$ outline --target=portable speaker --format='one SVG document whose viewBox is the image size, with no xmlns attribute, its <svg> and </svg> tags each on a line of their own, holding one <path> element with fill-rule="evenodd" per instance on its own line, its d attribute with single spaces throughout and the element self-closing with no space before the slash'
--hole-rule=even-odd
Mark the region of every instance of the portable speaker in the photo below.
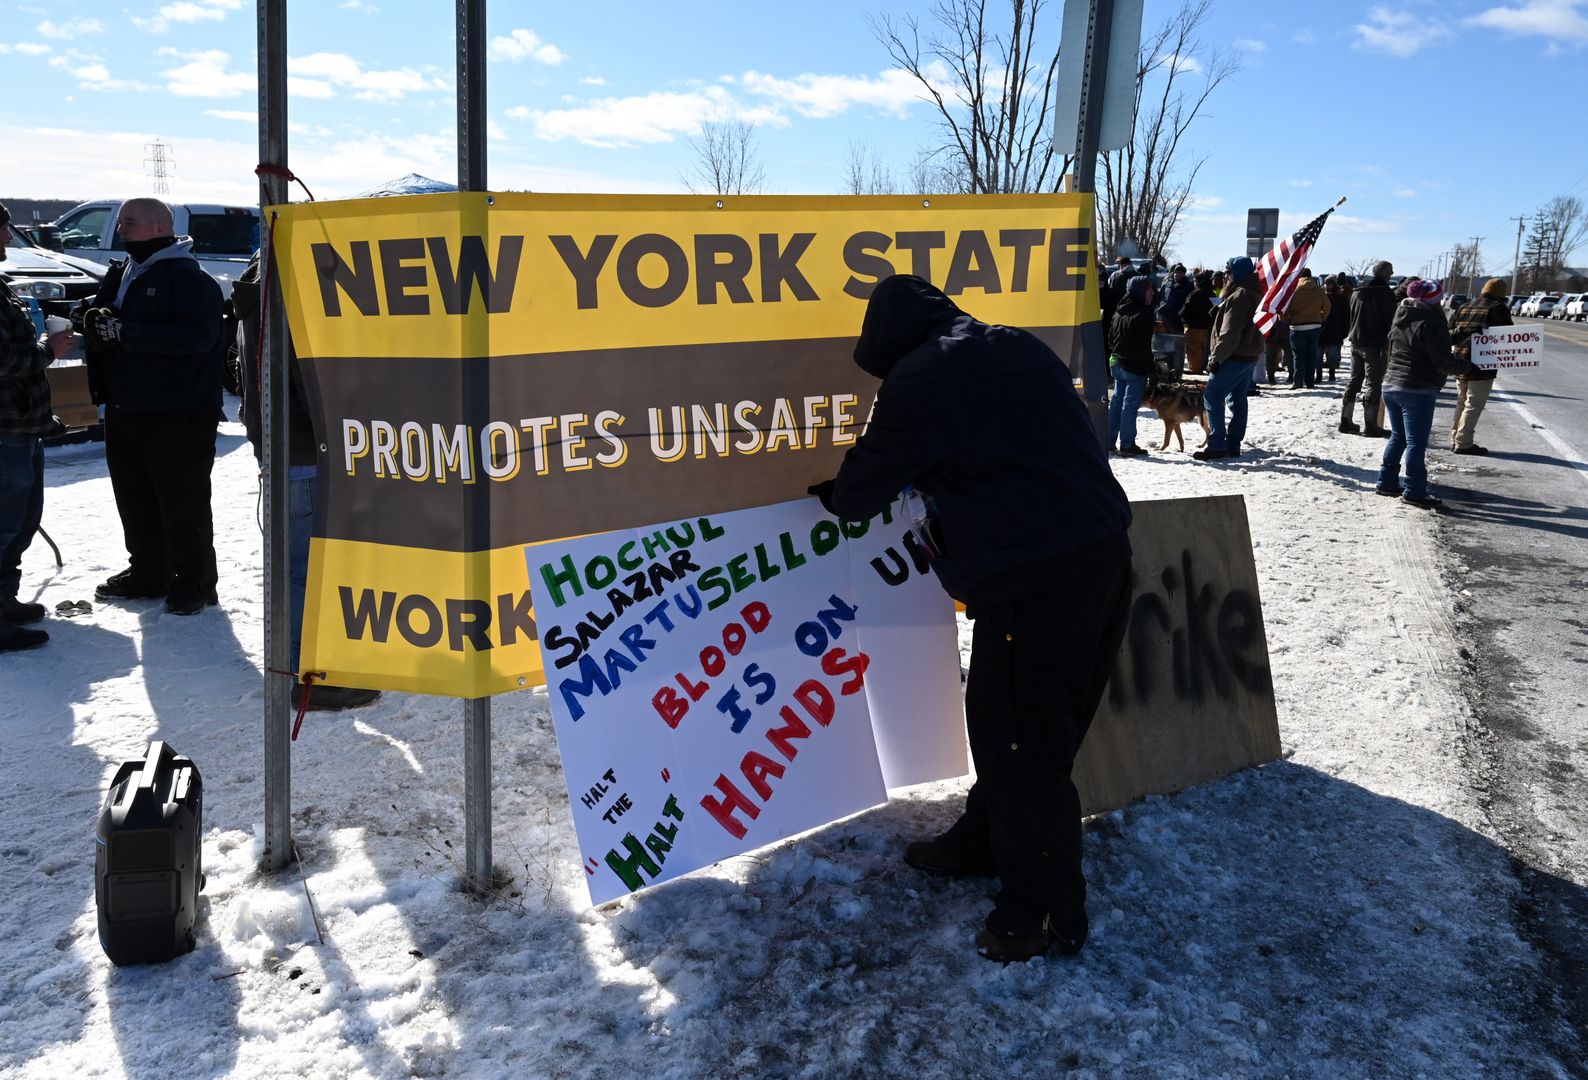
<svg viewBox="0 0 1588 1080">
<path fill-rule="evenodd" d="M 201 844 L 202 780 L 195 764 L 162 741 L 153 742 L 142 760 L 123 762 L 114 776 L 98 821 L 95 888 L 100 942 L 107 956 L 117 965 L 165 961 L 194 949 L 197 900 L 203 885 Z"/>
</svg>

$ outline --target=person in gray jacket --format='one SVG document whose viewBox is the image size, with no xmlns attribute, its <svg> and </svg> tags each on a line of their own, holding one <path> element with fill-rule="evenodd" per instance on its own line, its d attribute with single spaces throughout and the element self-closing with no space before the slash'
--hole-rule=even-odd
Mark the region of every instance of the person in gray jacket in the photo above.
<svg viewBox="0 0 1588 1080">
<path fill-rule="evenodd" d="M 1376 490 L 1379 495 L 1401 497 L 1405 502 L 1422 508 L 1438 509 L 1442 502 L 1428 491 L 1426 453 L 1432 427 L 1436 399 L 1448 376 L 1467 372 L 1471 361 L 1453 354 L 1448 323 L 1438 304 L 1442 291 L 1438 281 L 1418 280 L 1409 285 L 1407 298 L 1397 306 L 1388 339 L 1389 353 L 1384 383 L 1384 397 L 1390 437 L 1384 452 Z M 1402 466 L 1406 481 L 1401 482 Z"/>
</svg>

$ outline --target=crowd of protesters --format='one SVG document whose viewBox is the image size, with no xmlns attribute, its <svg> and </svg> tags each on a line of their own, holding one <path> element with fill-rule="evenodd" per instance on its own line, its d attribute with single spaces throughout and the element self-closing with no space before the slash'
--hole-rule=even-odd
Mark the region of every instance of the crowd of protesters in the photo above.
<svg viewBox="0 0 1588 1080">
<path fill-rule="evenodd" d="M 1474 437 L 1495 373 L 1471 364 L 1471 336 L 1511 323 L 1504 280 L 1490 279 L 1479 296 L 1446 314 L 1440 283 L 1409 276 L 1394 286 L 1391 262 L 1377 261 L 1363 282 L 1345 271 L 1322 279 L 1303 267 L 1286 307 L 1259 329 L 1258 317 L 1263 291 L 1252 259 L 1232 257 L 1220 271 L 1166 264 L 1161 255 L 1144 268 L 1121 256 L 1099 286 L 1112 383 L 1108 416 L 1109 449 L 1125 457 L 1148 454 L 1136 441 L 1136 412 L 1154 383 L 1206 382 L 1202 394 L 1208 432 L 1207 445 L 1192 456 L 1202 462 L 1242 456 L 1249 398 L 1276 384 L 1283 368 L 1290 390 L 1311 390 L 1335 381 L 1345 368 L 1338 432 L 1386 440 L 1377 491 L 1421 507 L 1437 508 L 1441 502 L 1428 491 L 1426 463 L 1435 399 L 1449 377 L 1456 377 L 1457 395 L 1450 436 L 1451 451 L 1462 456 L 1488 453 Z"/>
</svg>

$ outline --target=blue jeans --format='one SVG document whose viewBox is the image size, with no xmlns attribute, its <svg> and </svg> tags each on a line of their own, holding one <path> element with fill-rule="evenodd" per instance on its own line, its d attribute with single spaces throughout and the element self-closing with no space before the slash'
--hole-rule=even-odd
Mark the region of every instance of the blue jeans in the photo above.
<svg viewBox="0 0 1588 1080">
<path fill-rule="evenodd" d="M 1399 488 L 1403 454 L 1405 475 L 1404 495 L 1414 498 L 1425 498 L 1428 494 L 1426 458 L 1437 398 L 1436 393 L 1401 390 L 1386 390 L 1383 395 L 1388 423 L 1391 433 L 1383 455 L 1378 485 L 1382 489 Z"/>
<path fill-rule="evenodd" d="M 1116 362 L 1110 362 L 1110 373 L 1114 381 L 1114 392 L 1110 395 L 1109 410 L 1109 446 L 1130 447 L 1136 444 L 1137 431 L 1136 427 L 1137 415 L 1147 382 L 1147 377 L 1128 372 Z"/>
<path fill-rule="evenodd" d="M 0 600 L 16 598 L 20 585 L 20 563 L 22 555 L 29 546 L 41 522 L 44 496 L 43 468 L 44 460 L 41 438 L 34 436 L 0 436 Z"/>
<path fill-rule="evenodd" d="M 1245 433 L 1248 408 L 1248 390 L 1256 363 L 1255 359 L 1239 360 L 1231 359 L 1223 362 L 1216 373 L 1209 379 L 1204 395 L 1204 402 L 1208 415 L 1209 428 L 1208 449 L 1213 451 L 1238 450 Z M 1229 401 L 1230 418 L 1226 430 L 1225 401 Z"/>
<path fill-rule="evenodd" d="M 291 652 L 291 671 L 300 672 L 300 659 L 307 578 L 314 513 L 314 478 L 295 478 L 288 481 L 289 541 L 289 636 Z"/>
<path fill-rule="evenodd" d="M 1293 352 L 1290 388 L 1313 387 L 1321 364 L 1321 327 L 1309 330 L 1293 330 L 1291 343 Z"/>
</svg>

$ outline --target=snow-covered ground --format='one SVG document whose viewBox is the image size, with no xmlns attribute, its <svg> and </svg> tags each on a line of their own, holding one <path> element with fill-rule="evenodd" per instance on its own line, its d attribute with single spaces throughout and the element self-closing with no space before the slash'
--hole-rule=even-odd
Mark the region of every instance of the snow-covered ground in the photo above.
<svg viewBox="0 0 1588 1080">
<path fill-rule="evenodd" d="M 495 699 L 495 854 L 513 883 L 488 905 L 461 895 L 462 730 L 457 702 L 393 693 L 358 713 L 310 716 L 294 749 L 294 832 L 325 935 L 320 942 L 299 872 L 261 875 L 261 584 L 255 464 L 236 424 L 224 427 L 214 484 L 222 606 L 190 619 L 167 615 L 157 602 L 97 606 L 89 618 L 48 620 L 48 647 L 0 657 L 0 823 L 0 1074 L 7 1076 L 893 1077 L 1566 1075 L 1532 1025 L 1538 960 L 1512 928 L 1516 884 L 1462 767 L 1473 724 L 1461 693 L 1462 663 L 1433 517 L 1370 493 L 1380 442 L 1335 433 L 1337 387 L 1254 398 L 1246 457 L 1210 466 L 1173 452 L 1115 463 L 1133 499 L 1241 492 L 1250 513 L 1286 758 L 1170 798 L 1157 797 L 1094 821 L 1086 836 L 1093 938 L 1080 957 L 1001 967 L 977 958 L 970 941 L 989 905 L 990 885 L 926 879 L 900 862 L 902 846 L 953 819 L 965 780 L 914 788 L 874 812 L 591 912 L 543 690 Z M 169 740 L 204 770 L 206 891 L 197 952 L 162 966 L 113 969 L 96 943 L 92 832 L 107 775 L 155 737 Z M 68 559 L 58 572 L 40 541 L 24 560 L 24 599 L 84 599 L 124 558 L 101 446 L 51 450 L 45 523 Z M 1144 414 L 1142 441 L 1156 445 L 1158 424 Z M 1434 483 L 1455 458 L 1434 454 Z"/>
</svg>

